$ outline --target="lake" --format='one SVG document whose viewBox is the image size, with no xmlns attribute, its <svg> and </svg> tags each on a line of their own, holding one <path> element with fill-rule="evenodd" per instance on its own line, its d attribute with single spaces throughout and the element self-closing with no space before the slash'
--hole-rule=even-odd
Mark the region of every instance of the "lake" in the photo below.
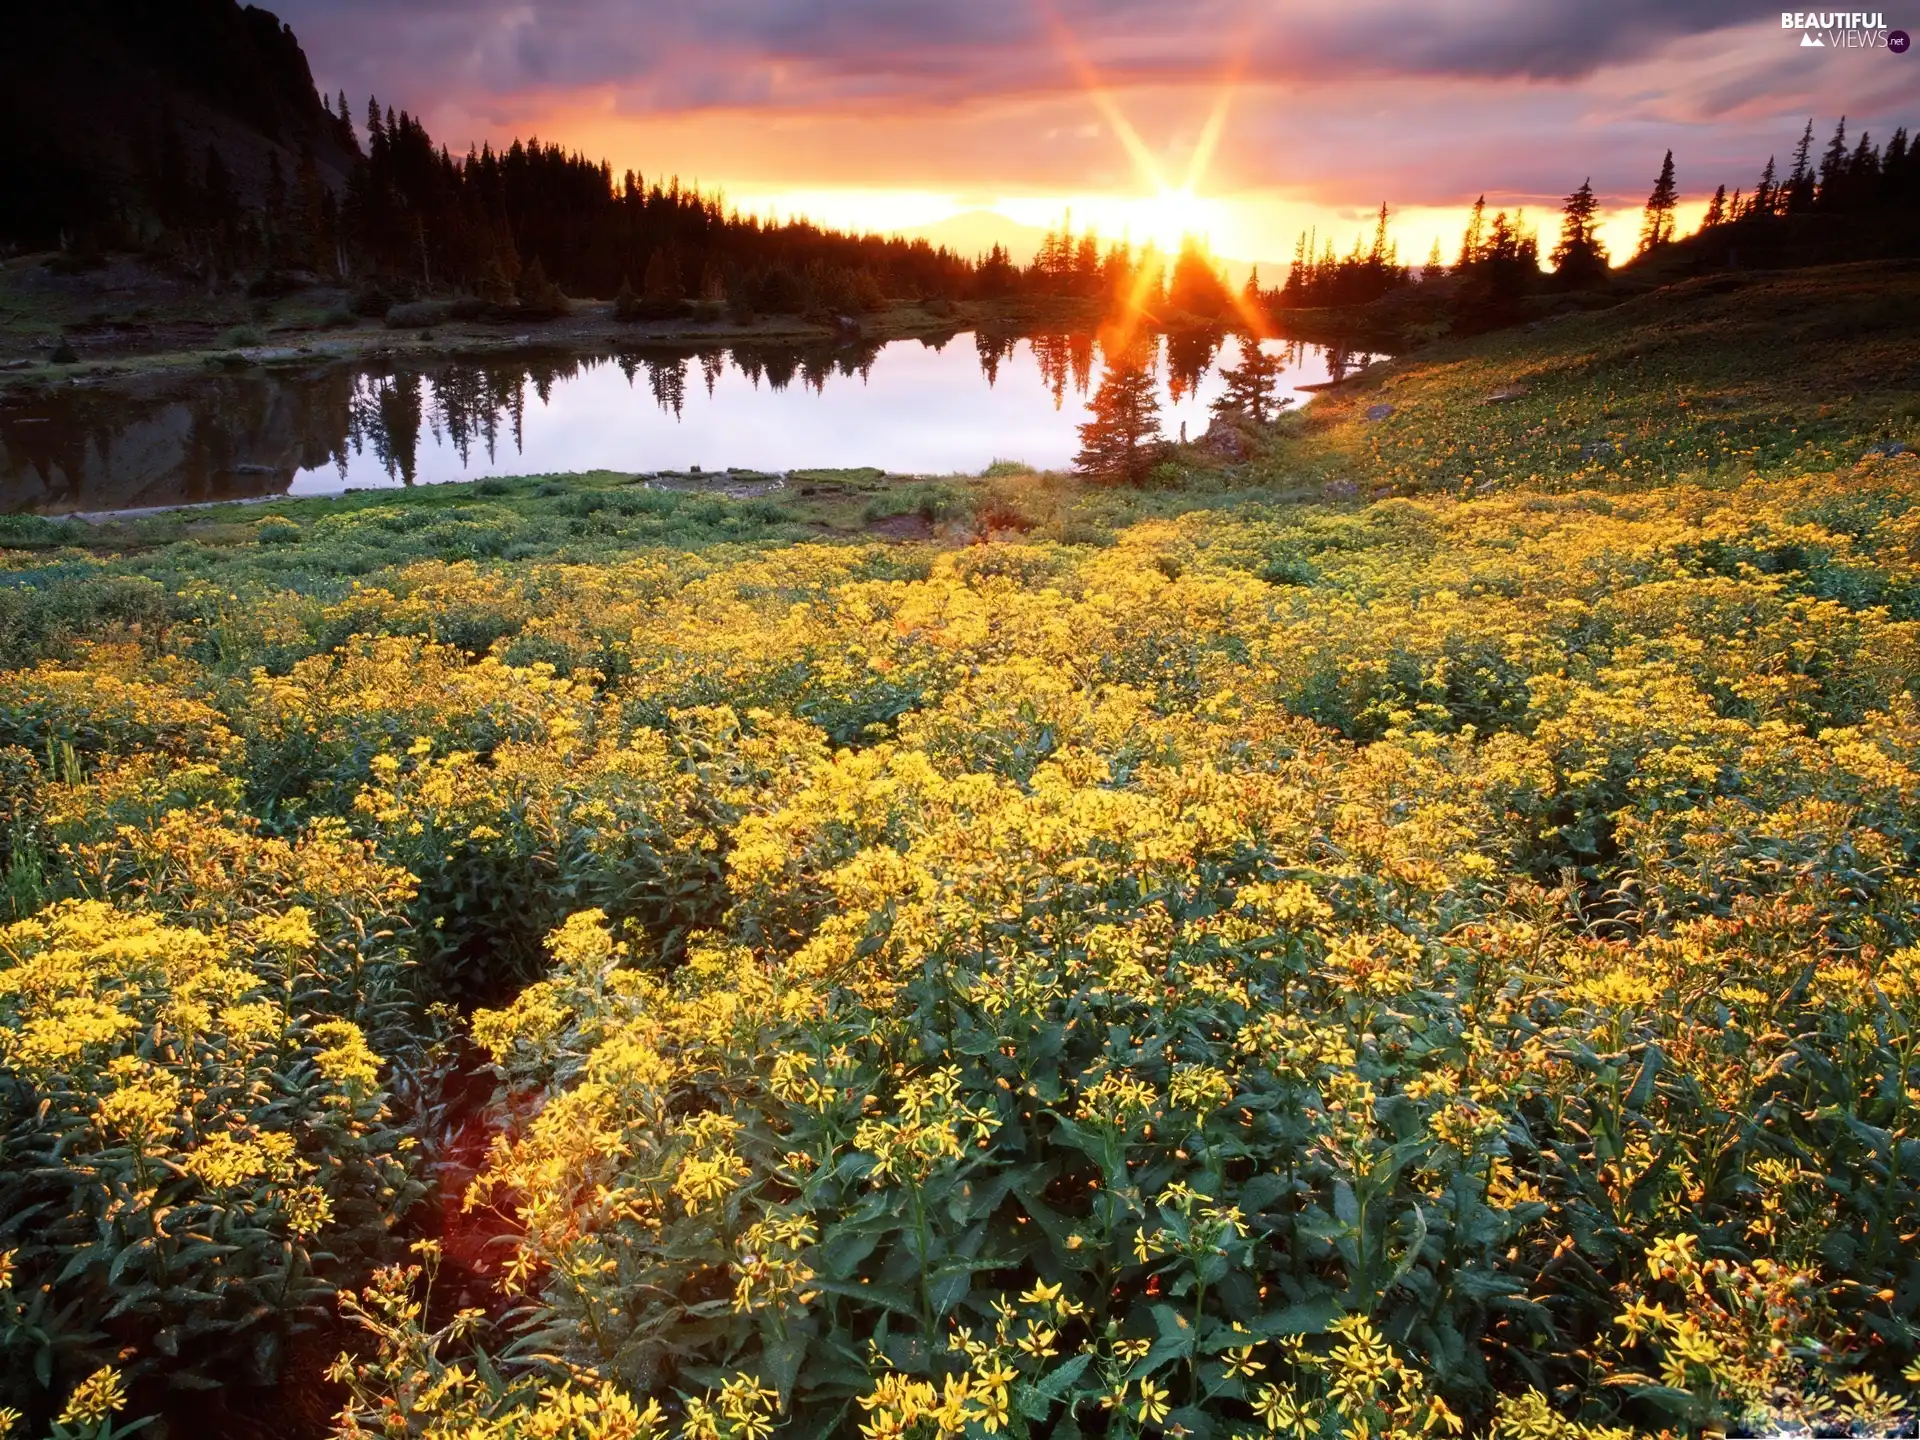
<svg viewBox="0 0 1920 1440">
<path fill-rule="evenodd" d="M 585 471 L 786 470 L 870 466 L 901 474 L 977 473 L 997 458 L 1057 469 L 1069 465 L 1103 361 L 1092 335 L 1058 334 L 1006 337 L 962 332 L 946 338 L 806 349 L 749 345 L 585 357 L 533 351 L 477 357 L 279 366 L 50 388 L 0 405 L 0 512 L 70 513 L 469 480 L 487 476 Z M 1154 350 L 1164 434 L 1200 436 L 1222 386 L 1219 371 L 1239 359 L 1239 338 L 1187 333 L 1160 339 Z M 1295 342 L 1265 342 L 1284 362 L 1280 393 L 1306 401 L 1307 390 L 1373 358 Z"/>
</svg>

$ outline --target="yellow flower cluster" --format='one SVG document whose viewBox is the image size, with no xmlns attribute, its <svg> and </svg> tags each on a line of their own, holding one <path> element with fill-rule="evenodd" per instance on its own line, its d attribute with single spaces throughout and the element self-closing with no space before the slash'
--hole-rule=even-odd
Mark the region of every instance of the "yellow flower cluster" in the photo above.
<svg viewBox="0 0 1920 1440">
<path fill-rule="evenodd" d="M 0 932 L 0 1065 L 57 1095 L 72 1155 L 114 1156 L 131 1178 L 75 1213 L 151 1215 L 181 1186 L 257 1212 L 282 1242 L 329 1235 L 368 1208 L 334 1161 L 377 1162 L 381 1066 L 422 998 L 460 995 L 501 1088 L 464 1222 L 510 1235 L 502 1277 L 538 1373 L 466 1358 L 481 1321 L 429 1331 L 428 1268 L 386 1272 L 348 1304 L 381 1353 L 348 1363 L 347 1434 L 753 1437 L 786 1427 L 924 1436 L 1060 1427 L 1351 1436 L 1608 1437 L 1664 1405 L 1685 1424 L 1883 1422 L 1914 1348 L 1920 914 L 1920 486 L 1895 467 L 1839 492 L 1830 476 L 1661 490 L 1389 501 L 1353 512 L 1248 505 L 1135 523 L 1102 546 L 1006 543 L 951 549 L 813 545 L 579 566 L 416 565 L 325 601 L 282 596 L 218 667 L 165 644 L 1 676 L 0 736 L 32 761 L 30 830 L 59 902 Z"/>
</svg>

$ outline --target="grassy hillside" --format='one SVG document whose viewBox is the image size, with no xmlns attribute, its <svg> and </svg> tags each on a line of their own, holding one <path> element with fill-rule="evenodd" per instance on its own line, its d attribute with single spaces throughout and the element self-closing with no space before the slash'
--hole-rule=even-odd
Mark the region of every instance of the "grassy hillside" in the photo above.
<svg viewBox="0 0 1920 1440">
<path fill-rule="evenodd" d="M 1373 492 L 1475 491 L 1520 485 L 1547 490 L 1700 483 L 1850 464 L 1874 441 L 1915 437 L 1920 414 L 1920 263 L 1886 262 L 1803 272 L 1717 276 L 1681 282 L 1604 311 L 1576 314 L 1430 351 L 1379 380 L 1315 402 L 1309 429 Z M 1378 422 L 1365 421 L 1366 410 L 1385 402 L 1394 412 Z"/>
<path fill-rule="evenodd" d="M 1886 1433 L 1920 1389 L 1920 1093 L 1920 495 L 1913 270 L 1868 267 L 1663 291 L 1614 311 L 1458 344 L 1371 374 L 1254 437 L 1244 461 L 1181 451 L 1146 490 L 1104 491 L 1017 469 L 937 484 L 839 472 L 739 501 L 588 475 L 83 523 L 5 520 L 0 691 L 0 1145 L 0 1324 L 0 1402 L 83 1435 L 145 1412 L 197 1434 L 273 1383 L 280 1414 L 338 1410 L 340 1435 L 1614 1435 L 1805 1424 Z"/>
</svg>

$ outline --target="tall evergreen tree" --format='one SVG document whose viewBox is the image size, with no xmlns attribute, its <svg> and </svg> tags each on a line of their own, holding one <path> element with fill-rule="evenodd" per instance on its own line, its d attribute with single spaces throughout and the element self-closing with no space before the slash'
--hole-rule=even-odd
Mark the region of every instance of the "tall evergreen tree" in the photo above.
<svg viewBox="0 0 1920 1440">
<path fill-rule="evenodd" d="M 1712 229 L 1724 223 L 1727 218 L 1727 197 L 1724 184 L 1720 184 L 1710 200 L 1702 222 L 1702 229 Z"/>
<path fill-rule="evenodd" d="M 1239 416 L 1260 426 L 1268 423 L 1277 412 L 1275 393 L 1281 371 L 1280 358 L 1265 353 L 1255 338 L 1248 336 L 1241 340 L 1241 358 L 1235 366 L 1220 371 L 1226 388 L 1222 395 L 1212 403 L 1211 410 L 1217 416 Z"/>
<path fill-rule="evenodd" d="M 1771 216 L 1777 212 L 1778 204 L 1775 157 L 1770 154 L 1749 205 L 1748 214 L 1753 217 Z"/>
<path fill-rule="evenodd" d="M 1384 200 L 1379 207 L 1374 234 L 1367 258 L 1370 265 L 1377 269 L 1383 269 L 1388 262 L 1388 231 L 1389 208 Z"/>
<path fill-rule="evenodd" d="M 1665 154 L 1661 170 L 1644 209 L 1638 253 L 1641 257 L 1648 255 L 1671 241 L 1674 233 L 1674 213 L 1677 201 L 1673 155 L 1670 149 Z"/>
<path fill-rule="evenodd" d="M 1485 197 L 1483 193 L 1475 200 L 1463 237 L 1459 260 L 1456 268 L 1462 271 L 1470 270 L 1482 261 L 1485 238 Z"/>
<path fill-rule="evenodd" d="M 1136 338 L 1128 347 L 1108 356 L 1106 371 L 1089 407 L 1092 418 L 1079 427 L 1081 447 L 1073 462 L 1078 473 L 1106 483 L 1137 482 L 1143 478 L 1152 452 L 1152 443 L 1159 438 L 1159 404 L 1147 345 Z"/>
<path fill-rule="evenodd" d="M 1819 188 L 1816 201 L 1823 208 L 1829 208 L 1838 202 L 1840 187 L 1846 173 L 1849 154 L 1846 138 L 1846 120 L 1844 114 L 1839 120 L 1820 163 Z"/>
<path fill-rule="evenodd" d="M 1589 178 L 1564 201 L 1560 239 L 1550 256 L 1557 276 L 1564 285 L 1586 286 L 1604 278 L 1608 267 L 1607 251 L 1595 234 L 1598 203 Z"/>
<path fill-rule="evenodd" d="M 1810 159 L 1814 136 L 1813 121 L 1810 117 L 1795 150 L 1792 168 L 1785 187 L 1785 209 L 1790 213 L 1798 213 L 1810 208 L 1814 199 L 1814 177 Z"/>
</svg>

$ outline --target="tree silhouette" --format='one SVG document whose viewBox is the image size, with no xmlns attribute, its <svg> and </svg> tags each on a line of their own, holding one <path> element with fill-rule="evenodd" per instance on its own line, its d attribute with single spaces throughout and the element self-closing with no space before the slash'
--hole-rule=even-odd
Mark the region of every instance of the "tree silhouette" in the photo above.
<svg viewBox="0 0 1920 1440">
<path fill-rule="evenodd" d="M 1608 266 L 1607 252 L 1596 236 L 1595 228 L 1598 204 L 1589 179 L 1564 200 L 1560 240 L 1550 256 L 1560 282 L 1572 286 L 1586 286 L 1604 280 Z"/>
<path fill-rule="evenodd" d="M 1814 134 L 1813 121 L 1810 117 L 1794 152 L 1792 168 L 1785 186 L 1785 209 L 1791 214 L 1811 209 L 1814 199 L 1814 178 L 1810 163 L 1811 150 Z"/>
<path fill-rule="evenodd" d="M 1485 197 L 1483 193 L 1475 200 L 1463 238 L 1459 259 L 1456 268 L 1460 270 L 1470 269 L 1482 260 L 1485 240 Z"/>
<path fill-rule="evenodd" d="M 665 318 L 677 315 L 683 310 L 684 291 L 675 257 L 665 247 L 654 249 L 648 260 L 642 283 L 640 312 L 644 318 Z"/>
<path fill-rule="evenodd" d="M 1228 291 L 1204 246 L 1196 238 L 1188 237 L 1183 241 L 1175 261 L 1168 289 L 1167 302 L 1170 309 L 1200 319 L 1217 319 L 1231 304 Z"/>
<path fill-rule="evenodd" d="M 1665 153 L 1661 170 L 1644 209 L 1638 254 L 1645 257 L 1672 240 L 1674 231 L 1674 215 L 1677 199 L 1672 150 Z"/>
<path fill-rule="evenodd" d="M 1728 201 L 1724 184 L 1720 184 L 1711 198 L 1702 221 L 1702 229 L 1712 229 L 1726 222 L 1728 215 Z"/>
<path fill-rule="evenodd" d="M 630 278 L 623 276 L 612 306 L 612 314 L 615 321 L 628 322 L 637 320 L 641 318 L 639 298 L 632 286 Z"/>
<path fill-rule="evenodd" d="M 1159 407 L 1147 345 L 1138 339 L 1107 357 L 1107 369 L 1089 406 L 1092 418 L 1078 428 L 1082 446 L 1073 463 L 1080 474 L 1106 483 L 1137 482 L 1142 479 L 1154 453 L 1153 442 L 1159 438 Z"/>
<path fill-rule="evenodd" d="M 1748 215 L 1754 217 L 1770 216 L 1777 212 L 1778 205 L 1778 188 L 1776 184 L 1776 161 L 1774 156 L 1770 155 L 1748 205 Z"/>
<path fill-rule="evenodd" d="M 1820 164 L 1818 194 L 1815 201 L 1823 208 L 1832 208 L 1839 197 L 1838 193 L 1847 170 L 1849 152 L 1846 141 L 1846 122 L 1844 114 L 1839 120 Z"/>
</svg>

